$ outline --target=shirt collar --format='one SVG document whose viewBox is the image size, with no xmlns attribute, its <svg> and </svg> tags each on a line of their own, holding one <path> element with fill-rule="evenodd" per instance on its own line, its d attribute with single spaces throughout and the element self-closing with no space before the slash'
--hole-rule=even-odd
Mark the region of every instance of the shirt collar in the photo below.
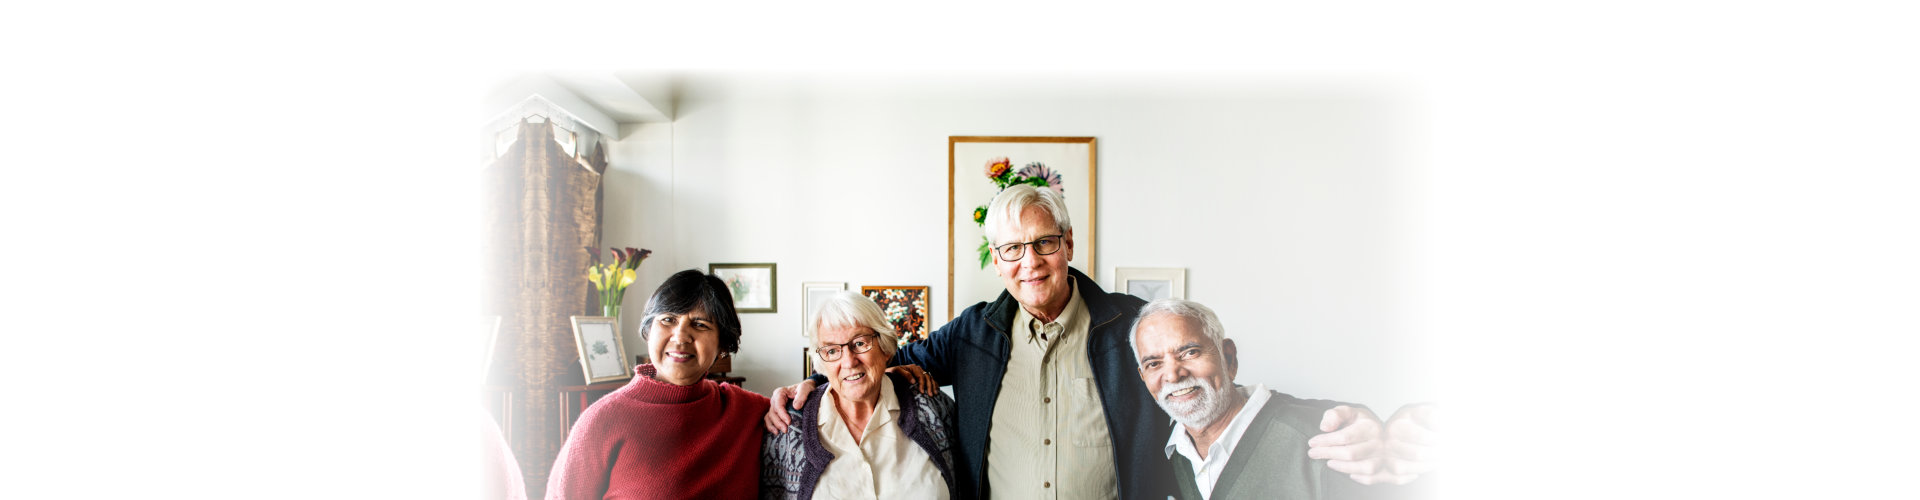
<svg viewBox="0 0 1920 500">
<path fill-rule="evenodd" d="M 877 428 L 881 425 L 891 423 L 897 418 L 900 408 L 891 378 L 884 373 L 880 377 L 881 383 L 879 400 L 876 404 L 874 413 L 869 422 L 868 429 Z M 832 400 L 828 399 L 821 402 L 821 406 L 818 425 L 819 429 L 826 429 L 830 425 L 844 426 L 843 420 Z M 837 393 L 830 384 L 821 397 Z"/>
<path fill-rule="evenodd" d="M 1018 308 L 1014 324 L 1017 332 L 1026 332 L 1029 342 L 1050 343 L 1077 331 L 1081 323 L 1085 323 L 1086 309 L 1077 285 L 1070 282 L 1070 294 L 1069 301 L 1052 323 L 1042 323 L 1022 307 Z M 1038 338 L 1040 332 L 1047 331 L 1046 325 L 1057 325 L 1057 332 L 1051 333 L 1043 340 Z"/>
<path fill-rule="evenodd" d="M 1210 447 L 1208 455 L 1210 460 L 1223 460 L 1232 456 L 1239 440 L 1270 398 L 1271 392 L 1262 384 L 1257 384 L 1251 387 L 1237 386 L 1232 389 L 1241 392 L 1247 399 L 1243 406 L 1232 418 L 1227 429 L 1223 433 Z M 1174 427 L 1164 449 L 1165 456 L 1169 459 L 1177 451 L 1197 465 L 1202 463 L 1195 444 L 1182 425 L 1170 418 Z"/>
</svg>

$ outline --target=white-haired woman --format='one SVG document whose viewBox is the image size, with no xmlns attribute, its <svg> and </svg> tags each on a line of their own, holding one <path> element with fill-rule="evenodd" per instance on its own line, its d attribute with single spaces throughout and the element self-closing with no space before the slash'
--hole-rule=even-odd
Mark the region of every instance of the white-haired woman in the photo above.
<svg viewBox="0 0 1920 500">
<path fill-rule="evenodd" d="M 783 433 L 766 435 L 762 455 L 762 498 L 957 498 L 951 438 L 955 420 L 953 400 L 937 390 L 930 396 L 915 390 L 909 378 L 884 372 L 897 347 L 897 334 L 887 322 L 880 307 L 867 297 L 845 290 L 825 299 L 810 322 L 815 326 L 811 340 L 819 369 L 830 382 L 814 390 L 802 410 L 788 410 L 794 424 Z"/>
</svg>

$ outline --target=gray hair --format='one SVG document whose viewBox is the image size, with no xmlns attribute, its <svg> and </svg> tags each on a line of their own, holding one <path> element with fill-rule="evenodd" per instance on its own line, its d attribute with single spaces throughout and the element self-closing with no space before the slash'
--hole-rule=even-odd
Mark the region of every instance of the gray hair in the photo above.
<svg viewBox="0 0 1920 500">
<path fill-rule="evenodd" d="M 873 331 L 878 337 L 879 347 L 885 356 L 890 359 L 898 348 L 898 334 L 886 319 L 884 311 L 872 299 L 853 291 L 836 291 L 822 301 L 810 322 L 815 327 L 809 338 L 814 347 L 820 346 L 821 342 L 819 334 L 820 330 L 832 328 L 863 327 Z"/>
<path fill-rule="evenodd" d="M 1128 340 L 1137 360 L 1139 355 L 1137 344 L 1137 335 L 1140 324 L 1155 315 L 1168 314 L 1199 322 L 1202 326 L 1202 333 L 1214 343 L 1217 350 L 1223 348 L 1225 338 L 1224 327 L 1211 309 L 1199 303 L 1179 298 L 1163 298 L 1151 302 L 1141 308 L 1129 330 Z"/>
<path fill-rule="evenodd" d="M 1005 243 L 998 238 L 1003 225 L 1017 224 L 1020 217 L 1027 207 L 1039 207 L 1051 216 L 1062 234 L 1072 230 L 1064 196 L 1050 188 L 1037 188 L 1031 185 L 1021 184 L 1008 187 L 995 196 L 988 206 L 989 210 L 984 221 L 985 233 L 993 245 Z"/>
</svg>

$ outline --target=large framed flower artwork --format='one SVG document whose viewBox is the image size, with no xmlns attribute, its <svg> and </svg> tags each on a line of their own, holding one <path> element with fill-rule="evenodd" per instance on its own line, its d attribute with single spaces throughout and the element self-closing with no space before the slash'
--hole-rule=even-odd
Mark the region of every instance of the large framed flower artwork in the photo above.
<svg viewBox="0 0 1920 500">
<path fill-rule="evenodd" d="M 1073 229 L 1073 257 L 1068 264 L 1096 279 L 1095 253 L 1096 203 L 1096 140 L 1092 137 L 949 136 L 949 252 L 946 318 L 950 321 L 956 312 L 977 302 L 994 300 L 1005 288 L 991 264 L 983 228 L 986 206 L 999 191 L 1013 185 L 1026 184 L 1053 189 L 1064 195 Z"/>
</svg>

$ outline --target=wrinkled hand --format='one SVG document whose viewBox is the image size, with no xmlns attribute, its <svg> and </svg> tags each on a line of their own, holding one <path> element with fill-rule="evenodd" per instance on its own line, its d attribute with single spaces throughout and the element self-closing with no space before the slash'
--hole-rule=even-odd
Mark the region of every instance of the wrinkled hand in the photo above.
<svg viewBox="0 0 1920 500">
<path fill-rule="evenodd" d="M 938 387 L 931 375 L 916 365 L 901 365 L 887 368 L 885 372 L 902 375 L 919 388 L 924 395 L 931 396 L 938 391 Z"/>
<path fill-rule="evenodd" d="M 788 399 L 792 397 L 791 406 L 795 409 L 802 409 L 806 400 L 816 386 L 812 380 L 808 379 L 790 386 L 780 387 L 774 390 L 770 396 L 771 404 L 767 414 L 764 419 L 767 432 L 777 434 L 785 432 L 791 423 L 791 419 L 786 408 Z"/>
<path fill-rule="evenodd" d="M 1387 463 L 1387 472 L 1392 475 L 1414 477 L 1431 472 L 1440 460 L 1440 435 L 1435 431 L 1439 412 L 1436 403 L 1422 403 L 1404 406 L 1395 412 L 1385 425 L 1387 433 L 1387 447 L 1390 457 Z"/>
<path fill-rule="evenodd" d="M 1433 443 L 1436 436 L 1431 430 L 1434 411 L 1431 404 L 1403 407 L 1384 425 L 1368 410 L 1339 406 L 1323 414 L 1321 430 L 1326 432 L 1309 440 L 1309 457 L 1328 460 L 1329 468 L 1345 473 L 1360 484 L 1407 484 L 1432 469 Z"/>
<path fill-rule="evenodd" d="M 1324 412 L 1320 426 L 1321 434 L 1309 439 L 1309 457 L 1315 459 L 1327 459 L 1329 468 L 1349 474 L 1352 479 L 1362 484 L 1377 484 L 1375 475 L 1384 468 L 1387 457 L 1383 426 L 1378 418 L 1366 409 L 1341 405 Z"/>
</svg>

